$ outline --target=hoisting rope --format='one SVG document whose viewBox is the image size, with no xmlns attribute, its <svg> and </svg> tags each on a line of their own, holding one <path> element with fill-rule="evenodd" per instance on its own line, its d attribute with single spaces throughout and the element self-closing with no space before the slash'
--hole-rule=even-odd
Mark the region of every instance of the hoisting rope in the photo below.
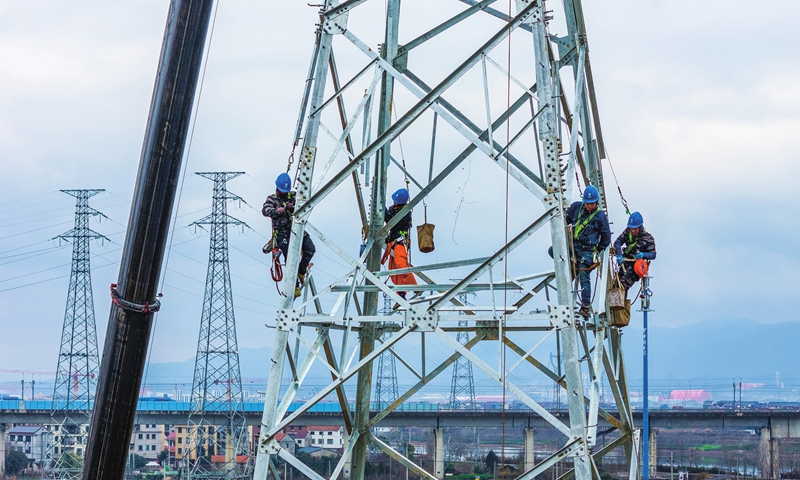
<svg viewBox="0 0 800 480">
<path fill-rule="evenodd" d="M 611 168 L 612 174 L 614 178 L 621 201 L 626 213 L 626 215 L 630 215 L 631 213 L 629 209 L 628 204 L 623 194 L 620 186 L 612 163 L 609 156 L 607 154 L 606 159 Z"/>
<path fill-rule="evenodd" d="M 505 334 L 505 328 L 508 315 L 508 289 L 503 289 L 503 315 L 499 322 L 500 350 L 500 366 L 502 385 L 501 437 L 501 449 L 500 458 L 505 458 L 506 434 L 506 409 L 507 379 L 506 364 L 507 346 L 504 338 Z M 506 251 L 503 257 L 503 267 L 504 283 L 508 277 L 509 213 L 509 207 L 510 161 L 505 161 L 504 222 L 504 243 Z M 511 110 L 512 34 L 512 20 L 514 16 L 512 12 L 512 0 L 508 0 L 508 31 L 507 36 L 508 46 L 507 50 L 506 111 Z M 509 117 L 506 121 L 506 157 L 510 159 L 511 137 L 510 130 L 511 120 Z M 491 113 L 487 112 L 488 122 L 487 133 L 491 133 L 492 125 Z M 487 137 L 491 151 L 494 151 L 494 140 L 491 134 Z M 487 108 L 489 108 L 488 97 L 487 98 Z"/>
</svg>

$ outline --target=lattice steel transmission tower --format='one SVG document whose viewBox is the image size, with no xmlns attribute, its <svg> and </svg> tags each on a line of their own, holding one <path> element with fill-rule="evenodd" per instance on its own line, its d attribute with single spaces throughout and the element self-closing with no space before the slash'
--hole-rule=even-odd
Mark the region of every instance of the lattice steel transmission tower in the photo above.
<svg viewBox="0 0 800 480">
<path fill-rule="evenodd" d="M 474 379 L 472 364 L 469 360 L 463 357 L 459 357 L 455 362 L 452 375 L 449 408 L 455 410 L 475 410 L 477 405 L 476 403 Z M 469 331 L 465 330 L 469 327 L 469 321 L 465 319 L 458 321 L 457 341 L 462 345 L 467 345 L 469 342 Z M 469 305 L 468 298 L 468 294 L 464 293 L 458 296 L 460 302 L 464 305 Z M 459 312 L 460 314 L 464 315 L 468 312 Z"/>
<path fill-rule="evenodd" d="M 89 229 L 89 217 L 108 218 L 87 204 L 90 198 L 104 191 L 100 189 L 86 190 L 61 190 L 67 194 L 76 198 L 74 228 L 54 238 L 64 242 L 71 242 L 73 247 L 70 280 L 60 346 L 51 414 L 51 436 L 47 456 L 53 464 L 53 469 L 47 473 L 51 478 L 68 479 L 80 478 L 91 411 L 96 389 L 99 361 L 90 268 L 90 240 L 109 240 L 105 236 Z"/>
<path fill-rule="evenodd" d="M 549 470 L 560 458 L 571 458 L 576 480 L 592 480 L 598 458 L 621 446 L 631 464 L 631 480 L 637 479 L 638 439 L 630 411 L 619 332 L 605 303 L 611 265 L 607 250 L 599 252 L 595 299 L 588 320 L 578 317 L 564 210 L 580 196 L 575 186 L 595 185 L 601 193 L 600 208 L 607 208 L 600 160 L 606 157 L 581 0 L 545 3 L 541 0 L 482 0 L 423 1 L 325 0 L 320 8 L 319 27 L 294 142 L 302 147 L 295 175 L 297 198 L 274 341 L 254 478 L 264 480 L 270 471 L 277 477 L 272 458 L 279 456 L 313 479 L 325 478 L 276 442 L 275 436 L 332 393 L 336 393 L 348 435 L 341 460 L 327 477 L 364 479 L 368 447 L 377 447 L 423 478 L 444 478 L 444 428 L 435 429 L 434 467 L 428 472 L 372 434 L 372 428 L 462 357 L 510 399 L 530 409 L 531 423 L 554 426 L 564 437 L 558 453 L 536 463 L 532 455 L 519 478 L 530 479 Z M 485 196 L 458 220 L 469 225 L 492 225 L 479 230 L 480 240 L 468 246 L 441 251 L 437 263 L 408 267 L 420 285 L 388 285 L 381 263 L 387 232 L 416 206 L 461 183 L 455 174 L 468 158 L 480 172 L 483 192 L 505 193 Z M 334 283 L 312 287 L 313 297 L 295 302 L 293 294 L 304 231 L 348 265 L 328 265 Z M 419 380 L 401 393 L 398 403 L 369 414 L 374 393 L 376 360 L 389 349 L 399 353 L 398 362 Z M 340 245 L 328 235 L 331 208 L 321 208 L 326 220 L 315 223 L 316 208 L 339 205 L 347 188 L 355 188 L 356 209 L 337 209 L 336 230 L 346 227 L 365 232 L 364 250 L 355 258 L 356 245 Z M 283 369 L 291 369 L 295 383 L 302 383 L 313 364 L 331 372 L 331 382 L 288 414 L 295 391 L 280 392 Z M 557 417 L 522 388 L 535 381 L 565 388 L 569 414 Z M 390 175 L 395 186 L 407 177 L 413 185 L 411 199 L 387 224 L 383 223 Z M 599 408 L 600 371 L 605 369 L 618 414 Z M 596 445 L 598 417 L 619 430 L 618 439 L 602 448 Z M 564 374 L 559 377 L 543 360 L 554 346 L 558 331 Z M 379 314 L 380 292 L 399 304 L 400 315 L 388 317 Z M 463 345 L 456 334 L 464 329 L 462 311 L 467 311 L 470 339 Z M 465 307 L 458 297 L 463 293 L 477 293 L 476 305 Z M 518 208 L 510 211 L 502 200 L 513 194 Z M 393 330 L 392 337 L 379 344 L 380 328 Z M 536 260 L 550 245 L 555 259 Z M 419 145 L 432 145 L 430 156 L 419 152 Z M 400 141 L 417 153 L 403 156 Z M 347 391 L 355 391 L 354 407 L 347 401 Z M 407 300 L 399 292 L 419 292 Z M 444 361 L 434 351 L 451 353 Z"/>
<path fill-rule="evenodd" d="M 396 359 L 391 352 L 385 351 L 379 358 L 374 401 L 377 405 L 378 409 L 381 409 L 395 401 L 399 396 L 399 391 L 397 375 Z M 383 305 L 381 311 L 381 315 L 386 316 L 392 315 L 392 300 L 384 294 L 383 299 Z M 392 337 L 392 332 L 384 332 L 381 336 L 382 341 L 387 341 Z"/>
<path fill-rule="evenodd" d="M 214 182 L 212 213 L 189 225 L 202 228 L 208 225 L 210 233 L 209 260 L 192 390 L 186 451 L 187 466 L 182 471 L 182 478 L 193 479 L 221 478 L 230 479 L 250 478 L 249 447 L 243 408 L 243 397 L 230 275 L 228 243 L 228 227 L 232 225 L 248 228 L 247 224 L 227 214 L 227 204 L 231 201 L 245 202 L 242 198 L 229 192 L 226 187 L 228 181 L 239 176 L 245 172 L 199 172 L 195 174 Z M 225 462 L 212 464 L 210 456 L 224 456 Z"/>
</svg>

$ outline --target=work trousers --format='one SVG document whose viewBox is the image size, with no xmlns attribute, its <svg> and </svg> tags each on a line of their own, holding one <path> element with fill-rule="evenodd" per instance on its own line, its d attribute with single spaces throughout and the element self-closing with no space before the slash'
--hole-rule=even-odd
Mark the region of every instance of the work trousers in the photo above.
<svg viewBox="0 0 800 480">
<path fill-rule="evenodd" d="M 591 303 L 592 295 L 591 286 L 590 269 L 594 262 L 593 251 L 589 249 L 583 249 L 575 248 L 575 253 L 577 260 L 576 268 L 577 268 L 576 276 L 580 285 L 580 298 L 582 306 L 589 306 Z M 548 250 L 548 254 L 553 258 L 553 249 L 551 246 Z"/>
<path fill-rule="evenodd" d="M 383 264 L 388 257 L 388 269 L 391 270 L 409 268 L 410 264 L 409 262 L 407 246 L 405 242 L 395 241 L 388 244 L 382 259 Z M 413 273 L 403 273 L 405 274 L 390 275 L 390 279 L 394 285 L 418 285 Z M 405 298 L 407 292 L 399 292 L 400 296 Z"/>
<path fill-rule="evenodd" d="M 298 275 L 306 275 L 308 266 L 316 251 L 315 246 L 308 233 L 304 232 L 301 252 L 302 250 L 298 271 Z M 276 238 L 278 247 L 282 252 L 284 256 L 284 259 L 288 259 L 288 251 L 290 232 L 283 234 L 279 233 Z"/>
<path fill-rule="evenodd" d="M 618 276 L 623 288 L 627 291 L 636 283 L 640 280 L 640 277 L 634 272 L 633 263 L 629 262 L 625 262 L 620 268 L 618 272 Z"/>
</svg>

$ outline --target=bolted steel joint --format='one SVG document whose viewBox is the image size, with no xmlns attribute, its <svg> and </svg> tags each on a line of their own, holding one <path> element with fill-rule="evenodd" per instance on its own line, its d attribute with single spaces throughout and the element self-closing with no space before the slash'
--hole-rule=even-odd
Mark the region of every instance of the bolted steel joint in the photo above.
<svg viewBox="0 0 800 480">
<path fill-rule="evenodd" d="M 276 326 L 277 330 L 284 331 L 293 331 L 298 324 L 300 320 L 300 316 L 298 312 L 292 309 L 283 309 L 278 311 L 278 316 L 276 322 Z"/>
<path fill-rule="evenodd" d="M 323 24 L 323 29 L 325 33 L 333 35 L 337 34 L 341 34 L 346 30 L 348 21 L 349 13 L 347 11 L 340 14 L 330 18 L 326 18 Z"/>
<path fill-rule="evenodd" d="M 405 326 L 416 326 L 417 331 L 430 332 L 435 330 L 438 325 L 439 315 L 439 311 L 430 312 L 423 307 L 412 307 L 407 311 L 405 313 Z"/>
<path fill-rule="evenodd" d="M 553 309 L 550 314 L 550 320 L 553 325 L 557 327 L 568 327 L 573 326 L 576 314 L 571 309 L 570 305 L 559 305 Z"/>
</svg>

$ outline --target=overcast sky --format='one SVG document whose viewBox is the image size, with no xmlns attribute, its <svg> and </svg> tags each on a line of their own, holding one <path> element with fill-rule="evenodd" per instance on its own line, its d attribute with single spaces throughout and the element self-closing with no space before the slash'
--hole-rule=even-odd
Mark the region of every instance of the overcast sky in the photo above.
<svg viewBox="0 0 800 480">
<path fill-rule="evenodd" d="M 646 227 L 656 236 L 659 255 L 653 266 L 654 324 L 674 327 L 710 319 L 747 319 L 768 324 L 797 319 L 795 277 L 800 257 L 795 207 L 796 183 L 800 176 L 795 133 L 800 127 L 800 35 L 795 24 L 800 15 L 800 3 L 790 0 L 754 3 L 741 1 L 591 1 L 584 3 L 595 84 L 609 157 L 629 206 L 644 213 Z M 116 277 L 167 12 L 167 1 L 118 4 L 103 2 L 6 2 L 0 6 L 0 157 L 3 167 L 0 218 L 0 369 L 55 370 L 70 269 L 71 246 L 61 248 L 49 239 L 72 228 L 74 201 L 58 189 L 101 188 L 107 190 L 89 203 L 109 217 L 91 228 L 111 238 L 112 244 L 91 244 L 98 341 L 103 344 L 110 303 L 108 286 Z M 251 205 L 229 211 L 254 229 L 241 235 L 231 229 L 231 266 L 240 347 L 272 345 L 265 325 L 279 305 L 261 248 L 270 227 L 258 211 L 277 174 L 285 168 L 312 46 L 316 8 L 295 0 L 280 2 L 221 2 L 217 16 L 172 244 L 164 274 L 164 307 L 159 317 L 151 357 L 153 361 L 183 361 L 195 355 L 209 237 L 186 226 L 210 212 L 211 184 L 191 172 L 231 170 L 248 172 L 228 185 Z M 426 261 L 440 261 L 456 250 L 467 256 L 489 231 L 502 241 L 502 193 L 494 194 L 478 158 L 466 163 L 429 206 L 429 220 L 437 225 L 437 252 Z M 338 222 L 337 210 L 354 208 L 350 197 L 332 197 L 337 203 L 311 220 L 356 253 L 360 235 L 357 225 Z M 613 230 L 620 232 L 626 220 L 607 161 L 604 167 Z M 510 234 L 531 222 L 518 188 L 511 193 Z M 314 274 L 331 281 L 343 262 L 320 248 Z M 416 171 L 426 173 L 429 141 L 403 145 L 405 159 L 423 158 Z M 536 267 L 546 268 L 545 243 L 525 252 Z M 401 178 L 390 178 L 390 190 L 401 186 Z M 443 134 L 443 149 L 457 142 Z M 415 9 L 421 2 L 408 0 L 403 4 Z M 421 208 L 414 216 L 421 223 Z"/>
</svg>

